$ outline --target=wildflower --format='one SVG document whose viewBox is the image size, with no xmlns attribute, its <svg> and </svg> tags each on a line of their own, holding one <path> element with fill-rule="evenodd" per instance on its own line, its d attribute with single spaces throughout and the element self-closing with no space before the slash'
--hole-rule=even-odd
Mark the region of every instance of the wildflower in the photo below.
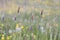
<svg viewBox="0 0 60 40">
<path fill-rule="evenodd" d="M 12 30 L 9 30 L 9 33 L 12 33 Z"/>
<path fill-rule="evenodd" d="M 4 40 L 4 36 L 3 35 L 2 40 Z"/>
<path fill-rule="evenodd" d="M 17 27 L 19 28 L 16 28 L 16 32 L 21 31 L 21 28 Z"/>
<path fill-rule="evenodd" d="M 16 32 L 20 31 L 21 29 L 22 28 L 24 27 L 22 25 L 20 29 L 19 24 L 16 24 Z"/>
<path fill-rule="evenodd" d="M 22 29 L 24 29 L 24 26 L 19 27 Z"/>
<path fill-rule="evenodd" d="M 4 36 L 3 34 L 1 39 L 4 40 Z"/>
<path fill-rule="evenodd" d="M 16 24 L 16 28 L 20 27 L 19 26 L 19 24 Z"/>
<path fill-rule="evenodd" d="M 44 28 L 42 26 L 41 29 L 42 33 L 45 32 Z"/>
</svg>

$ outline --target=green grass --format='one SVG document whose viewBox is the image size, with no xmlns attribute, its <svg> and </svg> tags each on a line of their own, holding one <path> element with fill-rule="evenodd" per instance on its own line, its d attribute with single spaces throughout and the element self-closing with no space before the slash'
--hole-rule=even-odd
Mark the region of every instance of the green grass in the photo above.
<svg viewBox="0 0 60 40">
<path fill-rule="evenodd" d="M 8 14 L 4 14 L 6 15 L 4 21 L 1 19 L 0 22 L 0 27 L 3 33 L 0 33 L 0 40 L 1 40 L 3 34 L 5 38 L 4 40 L 7 40 L 8 35 L 9 36 L 13 36 L 9 39 L 12 40 L 60 40 L 60 24 L 59 26 L 60 22 L 60 18 L 59 17 L 60 15 L 52 14 L 48 16 L 49 15 L 43 14 L 46 16 L 43 18 L 41 18 L 41 16 L 39 12 L 35 12 L 33 13 L 34 17 L 33 21 L 31 18 L 32 14 L 31 16 L 32 13 L 29 13 L 25 12 L 27 13 L 23 13 L 17 14 L 19 13 L 10 15 Z M 23 24 L 24 28 L 25 29 L 22 29 L 19 31 L 18 32 L 14 31 L 11 33 L 9 33 L 9 30 L 15 30 L 15 27 L 17 23 L 21 23 L 22 26 Z M 54 19 L 56 15 L 58 19 L 54 22 L 52 21 L 53 17 Z M 44 27 L 45 32 L 43 32 L 41 31 L 41 27 Z M 47 23 L 50 23 L 51 25 L 51 29 L 50 26 L 46 26 Z M 12 19 L 15 15 L 16 16 L 16 20 L 12 20 Z M 53 25 L 56 23 L 59 25 L 57 27 Z M 4 26 L 1 26 L 1 24 L 4 24 Z M 40 20 L 43 19 L 42 21 Z M 1 17 L 0 16 L 0 18 L 1 18 Z M 21 24 L 19 24 L 19 25 L 20 25 Z M 39 26 L 40 26 L 40 27 L 39 28 Z"/>
</svg>

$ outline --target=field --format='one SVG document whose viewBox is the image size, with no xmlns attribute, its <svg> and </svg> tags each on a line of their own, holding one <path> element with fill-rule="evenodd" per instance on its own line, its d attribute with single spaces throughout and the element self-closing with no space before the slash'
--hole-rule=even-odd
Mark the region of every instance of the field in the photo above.
<svg viewBox="0 0 60 40">
<path fill-rule="evenodd" d="M 35 0 L 28 0 L 30 1 L 26 0 L 25 1 L 21 0 L 20 1 L 18 0 L 17 0 L 13 1 L 15 0 L 11 1 L 13 0 L 9 1 L 5 1 L 3 4 L 2 0 L 0 0 L 0 40 L 60 40 L 60 2 L 56 0 L 57 1 L 54 1 L 50 0 L 52 1 L 44 0 L 46 1 L 43 0 L 39 1 L 41 0 L 35 1 L 37 0 L 33 1 Z M 18 11 L 19 6 L 20 8 Z"/>
</svg>

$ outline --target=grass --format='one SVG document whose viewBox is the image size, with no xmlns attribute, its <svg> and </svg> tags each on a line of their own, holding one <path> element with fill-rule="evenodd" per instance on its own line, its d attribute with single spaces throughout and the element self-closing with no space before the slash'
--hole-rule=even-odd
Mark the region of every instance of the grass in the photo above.
<svg viewBox="0 0 60 40">
<path fill-rule="evenodd" d="M 5 14 L 4 19 L 3 21 L 2 17 L 0 17 L 1 21 L 0 19 L 0 32 L 1 30 L 0 35 L 0 40 L 60 40 L 60 26 L 59 28 L 60 24 L 59 26 L 60 22 L 60 18 L 59 17 L 60 15 L 52 14 L 50 15 L 44 14 L 44 17 L 41 18 L 41 16 L 39 12 L 37 12 L 31 13 L 33 12 L 29 13 L 25 12 L 27 13 L 18 13 L 20 14 L 16 13 L 11 15 L 7 14 Z M 57 15 L 57 18 L 55 22 L 53 21 L 54 17 L 55 19 Z M 16 20 L 11 19 L 14 18 L 15 18 L 16 15 Z M 32 16 L 33 13 L 33 19 L 31 18 Z M 10 34 L 9 32 L 10 29 Z M 2 14 L 1 13 L 1 15 L 2 15 Z M 18 25 L 17 26 L 17 24 L 18 24 Z M 49 25 L 48 26 L 48 24 L 49 24 Z M 17 28 L 16 29 L 16 27 L 17 27 Z M 18 30 L 18 28 L 19 28 L 19 29 Z"/>
<path fill-rule="evenodd" d="M 47 0 L 43 1 L 45 0 L 28 0 L 30 1 L 24 0 L 26 1 L 22 0 L 14 0 L 12 1 L 7 1 L 7 4 L 5 0 L 4 4 L 3 2 L 3 6 L 1 5 L 0 10 L 0 40 L 60 40 L 60 13 L 59 15 L 60 11 L 60 8 L 59 7 L 60 3 L 56 1 L 59 1 L 57 0 L 54 1 L 50 0 L 51 1 Z M 44 13 L 42 17 L 40 13 L 41 9 L 45 9 L 43 10 L 44 12 L 42 13 Z M 18 6 L 22 6 L 20 8 L 20 13 L 17 13 L 18 7 Z M 2 4 L 1 2 L 0 5 L 1 4 Z M 24 11 L 26 12 L 23 12 Z"/>
</svg>

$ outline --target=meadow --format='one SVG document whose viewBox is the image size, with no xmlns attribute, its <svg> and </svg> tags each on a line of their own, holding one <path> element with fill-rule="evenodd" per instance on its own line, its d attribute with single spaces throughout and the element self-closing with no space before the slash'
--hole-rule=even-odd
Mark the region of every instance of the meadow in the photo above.
<svg viewBox="0 0 60 40">
<path fill-rule="evenodd" d="M 30 12 L 31 13 L 26 12 L 22 13 L 22 12 L 11 14 L 4 13 L 0 13 L 0 40 L 60 40 L 60 24 L 59 26 L 60 22 L 60 17 L 59 19 L 60 15 L 58 14 L 50 14 L 52 13 L 48 14 L 47 14 L 43 12 L 42 16 L 41 14 L 41 10 L 40 12 L 34 11 Z"/>
<path fill-rule="evenodd" d="M 58 0 L 8 0 L 10 1 L 4 0 L 6 1 L 2 0 L 4 1 L 0 0 L 0 40 L 60 40 L 60 1 Z M 19 8 L 20 6 L 20 10 Z"/>
</svg>

